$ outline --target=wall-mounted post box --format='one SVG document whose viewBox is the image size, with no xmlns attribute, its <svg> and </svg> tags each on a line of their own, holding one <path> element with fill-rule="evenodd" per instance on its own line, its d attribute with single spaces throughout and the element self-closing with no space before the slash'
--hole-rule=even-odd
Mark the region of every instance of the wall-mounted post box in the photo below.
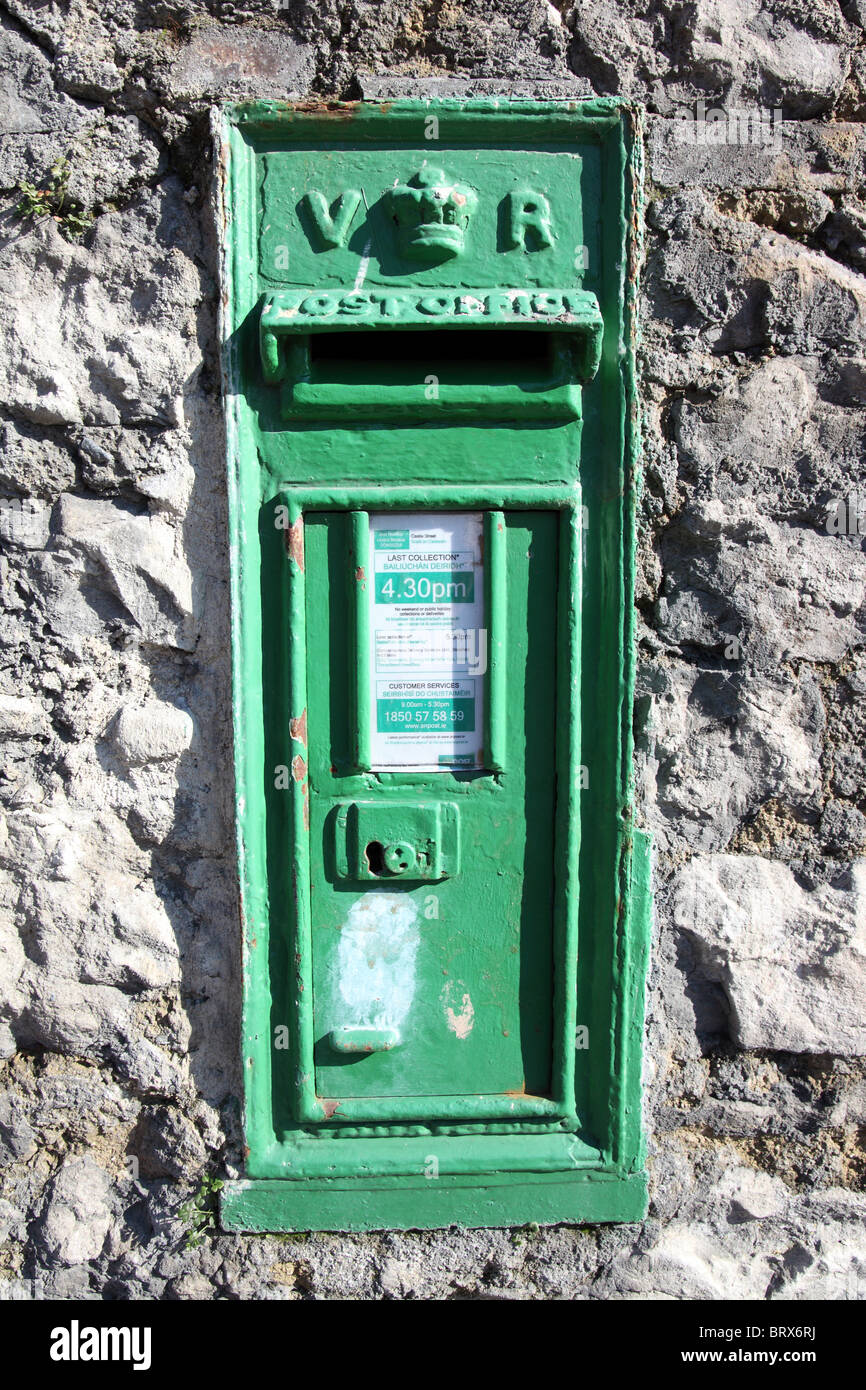
<svg viewBox="0 0 866 1390">
<path fill-rule="evenodd" d="M 637 426 L 633 355 L 639 202 L 636 118 L 617 103 L 479 102 L 309 108 L 260 103 L 227 110 L 222 135 L 225 363 L 230 482 L 236 770 L 244 967 L 243 1067 L 248 1176 L 225 1186 L 221 1219 L 230 1229 L 355 1229 L 640 1219 L 646 1202 L 640 1135 L 640 1047 L 648 904 L 648 845 L 630 819 L 633 516 Z"/>
</svg>

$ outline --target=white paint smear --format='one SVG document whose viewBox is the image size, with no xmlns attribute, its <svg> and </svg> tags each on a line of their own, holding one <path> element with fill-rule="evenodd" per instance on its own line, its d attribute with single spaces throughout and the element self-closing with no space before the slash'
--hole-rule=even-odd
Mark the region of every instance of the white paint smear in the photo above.
<svg viewBox="0 0 866 1390">
<path fill-rule="evenodd" d="M 415 991 L 416 956 L 419 939 L 418 908 L 414 900 L 406 894 L 373 892 L 356 899 L 341 930 L 337 959 L 338 990 L 344 1006 L 339 1009 L 339 1025 L 385 1027 L 398 1025 L 408 1013 Z"/>
<path fill-rule="evenodd" d="M 360 291 L 365 281 L 369 265 L 372 246 L 371 240 L 368 240 L 364 247 L 353 288 L 353 293 Z"/>
</svg>

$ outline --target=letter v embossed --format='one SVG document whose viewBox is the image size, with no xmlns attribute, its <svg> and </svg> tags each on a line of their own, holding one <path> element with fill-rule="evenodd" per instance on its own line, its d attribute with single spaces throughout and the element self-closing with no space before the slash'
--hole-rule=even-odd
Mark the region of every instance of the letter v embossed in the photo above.
<svg viewBox="0 0 866 1390">
<path fill-rule="evenodd" d="M 313 224 L 325 248 L 332 249 L 345 245 L 350 226 L 357 212 L 362 196 L 359 190 L 347 189 L 337 197 L 329 207 L 325 197 L 319 190 L 311 190 L 304 195 L 301 201 L 303 207 Z"/>
</svg>

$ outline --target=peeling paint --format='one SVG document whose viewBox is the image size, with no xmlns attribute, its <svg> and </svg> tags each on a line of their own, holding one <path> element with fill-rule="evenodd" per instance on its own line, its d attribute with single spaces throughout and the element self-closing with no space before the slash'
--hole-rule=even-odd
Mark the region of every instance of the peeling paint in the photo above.
<svg viewBox="0 0 866 1390">
<path fill-rule="evenodd" d="M 303 826 L 305 830 L 309 830 L 309 786 L 306 780 L 307 770 L 307 762 L 300 754 L 296 754 L 292 761 L 291 767 L 293 780 L 301 785 L 302 809 Z"/>
<path fill-rule="evenodd" d="M 293 739 L 299 742 L 306 748 L 308 740 L 307 733 L 307 710 L 305 708 L 301 715 L 290 719 L 290 734 Z"/>
<path fill-rule="evenodd" d="M 305 759 L 298 753 L 292 760 L 292 773 L 293 779 L 297 782 L 302 782 L 306 776 L 307 766 Z"/>
<path fill-rule="evenodd" d="M 460 1041 L 466 1041 L 474 1026 L 475 1012 L 470 995 L 463 987 L 461 982 L 453 982 L 449 981 L 442 992 L 441 998 L 444 1004 L 447 1027 Z M 453 1002 L 459 994 L 459 1008 L 453 1007 Z"/>
<path fill-rule="evenodd" d="M 298 518 L 285 532 L 287 553 L 297 566 L 302 573 L 305 567 L 304 542 L 304 525 L 302 516 Z"/>
</svg>

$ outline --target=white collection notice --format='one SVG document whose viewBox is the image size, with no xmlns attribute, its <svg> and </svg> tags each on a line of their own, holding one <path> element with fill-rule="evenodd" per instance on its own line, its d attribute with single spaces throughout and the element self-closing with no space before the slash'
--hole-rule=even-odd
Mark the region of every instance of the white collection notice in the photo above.
<svg viewBox="0 0 866 1390">
<path fill-rule="evenodd" d="M 431 772 L 483 766 L 484 681 L 487 664 L 487 635 L 484 622 L 484 594 L 481 513 L 452 513 L 370 514 L 372 581 L 369 590 L 371 609 L 371 745 L 373 770 L 414 769 Z"/>
</svg>

